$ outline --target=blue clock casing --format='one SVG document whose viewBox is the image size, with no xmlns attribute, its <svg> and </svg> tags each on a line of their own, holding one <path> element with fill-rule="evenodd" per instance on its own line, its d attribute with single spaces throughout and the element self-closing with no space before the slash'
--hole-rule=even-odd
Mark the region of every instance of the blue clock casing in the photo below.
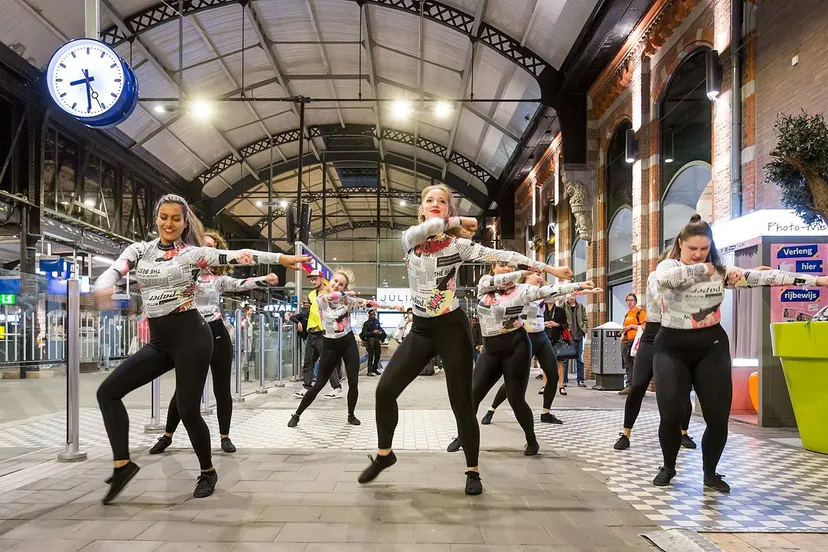
<svg viewBox="0 0 828 552">
<path fill-rule="evenodd" d="M 138 97 L 138 85 L 137 80 L 131 68 L 111 47 L 99 41 L 86 38 L 80 38 L 66 43 L 54 53 L 48 65 L 46 79 L 48 91 L 59 108 L 89 126 L 99 128 L 117 125 L 127 119 L 137 105 Z"/>
</svg>

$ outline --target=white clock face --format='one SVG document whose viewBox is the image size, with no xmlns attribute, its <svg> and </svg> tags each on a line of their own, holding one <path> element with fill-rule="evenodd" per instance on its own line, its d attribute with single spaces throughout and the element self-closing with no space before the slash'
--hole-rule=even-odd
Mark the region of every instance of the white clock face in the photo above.
<svg viewBox="0 0 828 552">
<path fill-rule="evenodd" d="M 125 75 L 121 60 L 109 47 L 97 41 L 80 39 L 70 42 L 57 51 L 50 62 L 47 74 L 49 91 L 56 103 L 70 114 L 80 118 L 88 118 L 102 115 L 111 109 L 124 92 Z"/>
</svg>

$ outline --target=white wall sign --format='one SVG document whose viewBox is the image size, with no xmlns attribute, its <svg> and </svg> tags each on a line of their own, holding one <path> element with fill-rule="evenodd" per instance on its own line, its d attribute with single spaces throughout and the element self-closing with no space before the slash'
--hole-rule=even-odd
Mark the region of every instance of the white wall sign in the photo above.
<svg viewBox="0 0 828 552">
<path fill-rule="evenodd" d="M 408 288 L 377 288 L 377 292 L 376 296 L 378 301 L 396 304 L 401 304 L 407 307 L 411 304 L 410 289 Z"/>
<path fill-rule="evenodd" d="M 736 219 L 719 222 L 713 225 L 713 233 L 717 248 L 721 251 L 735 250 L 737 245 L 743 244 L 764 236 L 828 236 L 828 226 L 821 222 L 809 225 L 796 215 L 793 210 L 775 209 L 767 209 L 753 212 Z"/>
</svg>

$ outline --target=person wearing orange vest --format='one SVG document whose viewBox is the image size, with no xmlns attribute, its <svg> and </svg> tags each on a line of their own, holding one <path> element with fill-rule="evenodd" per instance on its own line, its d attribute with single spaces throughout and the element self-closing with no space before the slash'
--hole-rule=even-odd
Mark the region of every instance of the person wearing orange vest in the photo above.
<svg viewBox="0 0 828 552">
<path fill-rule="evenodd" d="M 637 296 L 633 293 L 628 293 L 625 299 L 628 309 L 629 309 L 624 318 L 621 345 L 622 361 L 626 376 L 626 383 L 624 389 L 618 393 L 621 395 L 626 395 L 630 393 L 633 375 L 633 358 L 631 354 L 632 345 L 639 330 L 641 330 L 646 323 L 646 312 L 637 306 Z"/>
</svg>

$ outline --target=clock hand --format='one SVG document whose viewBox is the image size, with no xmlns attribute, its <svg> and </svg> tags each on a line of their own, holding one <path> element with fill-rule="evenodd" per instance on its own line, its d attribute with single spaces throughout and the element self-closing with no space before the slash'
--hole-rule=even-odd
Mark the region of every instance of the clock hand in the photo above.
<svg viewBox="0 0 828 552">
<path fill-rule="evenodd" d="M 85 77 L 84 79 L 80 79 L 75 81 L 69 82 L 70 86 L 74 86 L 86 83 L 87 79 Z M 89 77 L 87 82 L 91 82 L 95 80 L 95 78 L 93 77 Z"/>
<path fill-rule="evenodd" d="M 88 71 L 84 69 L 83 72 L 85 77 L 86 87 L 86 92 L 88 103 L 88 107 L 87 112 L 91 112 L 91 106 L 92 108 L 91 99 L 91 85 L 89 81 Z"/>
</svg>

